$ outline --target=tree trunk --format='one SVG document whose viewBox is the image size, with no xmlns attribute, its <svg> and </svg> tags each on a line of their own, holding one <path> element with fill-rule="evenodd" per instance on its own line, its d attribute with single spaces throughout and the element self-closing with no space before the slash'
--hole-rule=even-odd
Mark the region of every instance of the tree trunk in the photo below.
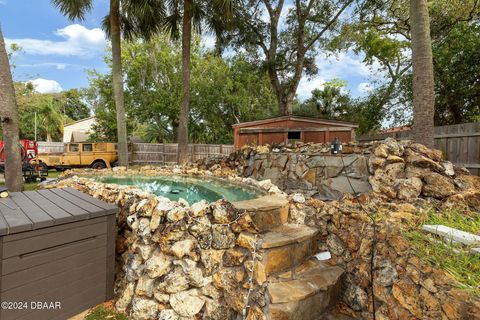
<svg viewBox="0 0 480 320">
<path fill-rule="evenodd" d="M 4 143 L 5 171 L 5 186 L 11 191 L 23 191 L 23 180 L 19 139 L 19 123 L 18 108 L 16 102 L 15 93 L 7 54 L 2 32 L 0 28 L 0 118 L 3 131 Z"/>
<path fill-rule="evenodd" d="M 190 91 L 190 54 L 191 48 L 192 26 L 193 4 L 193 0 L 184 0 L 184 10 L 182 32 L 182 96 L 180 110 L 178 133 L 178 151 L 177 160 L 178 164 L 184 164 L 188 162 L 188 131 L 189 113 Z"/>
<path fill-rule="evenodd" d="M 128 156 L 127 133 L 126 119 L 124 101 L 123 78 L 122 72 L 121 49 L 121 43 L 120 4 L 120 0 L 110 0 L 110 14 L 111 34 L 112 56 L 112 65 L 113 87 L 114 97 L 116 109 L 117 129 L 118 150 L 119 166 L 128 166 Z"/>
<path fill-rule="evenodd" d="M 413 94 L 414 114 L 413 125 L 414 137 L 416 141 L 430 147 L 434 146 L 434 85 L 433 64 L 431 42 L 427 0 L 410 0 L 410 11 L 412 50 L 413 80 Z"/>
</svg>

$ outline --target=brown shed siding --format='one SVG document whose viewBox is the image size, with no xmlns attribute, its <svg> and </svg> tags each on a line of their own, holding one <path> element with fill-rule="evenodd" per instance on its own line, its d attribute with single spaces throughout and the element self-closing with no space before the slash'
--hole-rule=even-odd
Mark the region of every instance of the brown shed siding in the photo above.
<svg viewBox="0 0 480 320">
<path fill-rule="evenodd" d="M 239 148 L 245 145 L 258 145 L 279 143 L 288 141 L 288 132 L 300 132 L 300 141 L 307 142 L 327 143 L 337 137 L 344 143 L 355 139 L 355 128 L 359 127 L 354 123 L 313 118 L 289 116 L 275 118 L 249 122 L 233 125 L 234 131 L 234 142 L 235 148 Z"/>
<path fill-rule="evenodd" d="M 0 300 L 10 302 L 24 302 L 23 308 L 0 310 L 0 319 L 65 319 L 99 303 L 113 298 L 113 285 L 115 253 L 116 221 L 115 215 L 117 208 L 70 188 L 12 193 L 9 198 L 0 200 L 0 233 L 4 235 L 0 240 Z M 34 309 L 35 302 L 60 302 L 62 308 L 46 309 Z M 16 211 L 16 221 L 11 211 Z"/>
</svg>

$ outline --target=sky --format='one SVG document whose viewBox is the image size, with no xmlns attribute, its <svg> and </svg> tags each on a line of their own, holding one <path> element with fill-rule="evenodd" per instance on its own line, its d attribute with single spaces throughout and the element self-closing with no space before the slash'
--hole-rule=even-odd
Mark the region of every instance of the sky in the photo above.
<svg viewBox="0 0 480 320">
<path fill-rule="evenodd" d="M 22 48 L 21 52 L 15 54 L 12 62 L 16 65 L 13 76 L 16 81 L 30 81 L 35 85 L 37 92 L 57 92 L 73 88 L 88 87 L 88 75 L 86 71 L 95 69 L 100 72 L 107 72 L 108 69 L 103 60 L 106 44 L 105 36 L 100 27 L 102 18 L 108 11 L 108 1 L 104 0 L 94 1 L 94 8 L 83 21 L 71 21 L 67 19 L 47 0 L 0 0 L 0 23 L 7 46 L 13 43 L 17 44 Z M 347 81 L 347 88 L 353 96 L 361 96 L 371 90 L 371 82 L 374 76 L 369 67 L 362 62 L 362 57 L 349 52 L 333 56 L 319 55 L 316 60 L 319 70 L 318 75 L 312 79 L 302 78 L 297 93 L 301 101 L 308 98 L 312 90 L 316 88 L 321 89 L 325 82 L 337 78 Z M 204 42 L 207 46 L 214 44 L 210 37 L 206 36 Z"/>
</svg>

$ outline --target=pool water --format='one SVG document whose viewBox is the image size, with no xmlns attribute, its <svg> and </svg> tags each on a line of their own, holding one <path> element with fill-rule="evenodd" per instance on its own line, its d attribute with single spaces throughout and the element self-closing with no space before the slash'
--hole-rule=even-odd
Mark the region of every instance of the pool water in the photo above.
<svg viewBox="0 0 480 320">
<path fill-rule="evenodd" d="M 184 199 L 190 204 L 196 203 L 203 199 L 212 202 L 223 198 L 229 201 L 236 201 L 253 199 L 263 195 L 261 191 L 248 187 L 243 187 L 239 185 L 216 179 L 204 178 L 198 178 L 177 176 L 147 177 L 102 177 L 95 177 L 94 180 L 104 183 L 110 183 L 122 185 L 131 185 L 160 196 L 166 197 L 176 202 L 180 198 Z"/>
</svg>

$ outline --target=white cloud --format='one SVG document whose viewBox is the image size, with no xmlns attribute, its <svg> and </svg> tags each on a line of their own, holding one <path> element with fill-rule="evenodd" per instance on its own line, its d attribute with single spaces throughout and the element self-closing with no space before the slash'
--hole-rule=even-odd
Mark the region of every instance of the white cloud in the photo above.
<svg viewBox="0 0 480 320">
<path fill-rule="evenodd" d="M 67 66 L 70 66 L 70 64 L 65 63 L 45 62 L 46 63 L 30 64 L 17 64 L 16 67 L 33 68 L 53 67 L 58 70 L 63 70 L 67 68 Z"/>
<path fill-rule="evenodd" d="M 36 91 L 40 93 L 55 93 L 63 91 L 63 89 L 60 84 L 56 81 L 54 80 L 50 80 L 39 78 L 33 80 L 27 81 L 31 83 L 32 83 Z"/>
<path fill-rule="evenodd" d="M 310 97 L 311 93 L 314 89 L 318 89 L 322 90 L 324 89 L 324 85 L 327 81 L 322 78 L 318 77 L 316 77 L 310 80 L 305 77 L 302 77 L 299 84 L 297 91 L 297 95 L 299 99 L 303 101 L 304 100 Z"/>
<path fill-rule="evenodd" d="M 4 39 L 8 47 L 13 43 L 19 45 L 26 54 L 39 55 L 79 56 L 90 56 L 93 54 L 103 51 L 106 43 L 105 34 L 101 29 L 97 28 L 90 29 L 78 24 L 67 25 L 65 28 L 56 30 L 54 34 L 65 39 L 64 41 L 56 41 L 26 38 L 20 39 Z"/>
<path fill-rule="evenodd" d="M 373 88 L 371 84 L 367 82 L 363 82 L 359 84 L 357 88 L 358 91 L 363 94 L 367 93 L 373 90 Z"/>
<path fill-rule="evenodd" d="M 366 78 L 372 75 L 372 70 L 378 69 L 379 65 L 368 66 L 363 62 L 363 58 L 350 52 L 341 52 L 336 55 L 319 55 L 316 59 L 316 63 L 319 70 L 318 74 L 331 79 L 337 78 L 344 79 L 352 75 L 364 77 Z"/>
</svg>

